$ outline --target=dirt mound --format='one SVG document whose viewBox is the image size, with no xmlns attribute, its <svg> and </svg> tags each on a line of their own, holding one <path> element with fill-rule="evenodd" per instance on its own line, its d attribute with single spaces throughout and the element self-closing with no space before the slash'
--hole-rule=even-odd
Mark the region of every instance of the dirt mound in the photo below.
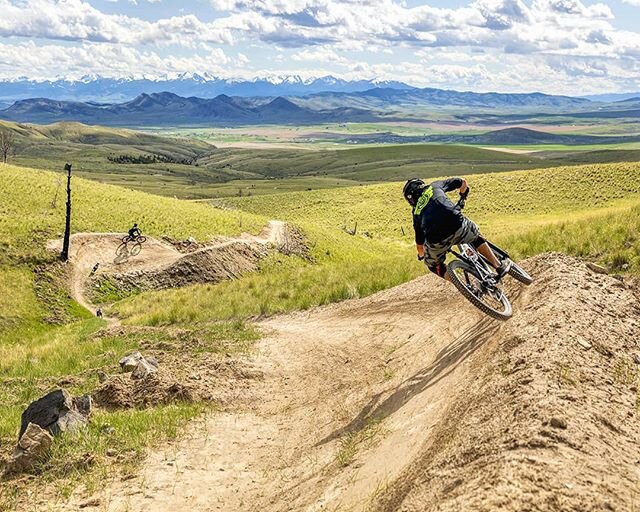
<svg viewBox="0 0 640 512">
<path fill-rule="evenodd" d="M 167 372 L 160 370 L 141 379 L 133 379 L 129 373 L 113 376 L 97 388 L 91 395 L 98 406 L 108 409 L 119 408 L 140 408 L 179 401 L 191 402 L 195 400 L 193 389 L 178 382 Z"/>
<path fill-rule="evenodd" d="M 232 412 L 212 415 L 189 428 L 189 437 L 151 454 L 138 479 L 112 485 L 102 493 L 106 510 L 308 510 L 449 511 L 457 510 L 632 510 L 637 500 L 637 465 L 640 455 L 637 423 L 640 311 L 635 290 L 614 277 L 592 273 L 580 260 L 554 254 L 537 257 L 522 263 L 536 281 L 527 289 L 513 283 L 514 317 L 504 324 L 487 318 L 465 301 L 451 285 L 431 275 L 369 297 L 270 319 L 259 324 L 265 334 L 253 363 L 265 376 L 253 389 L 254 398 Z M 167 460 L 173 463 L 181 471 L 167 470 Z"/>
<path fill-rule="evenodd" d="M 72 235 L 70 249 L 70 294 L 75 300 L 92 313 L 96 311 L 96 306 L 87 299 L 85 288 L 89 287 L 91 299 L 95 301 L 100 298 L 98 290 L 103 286 L 111 293 L 116 293 L 176 287 L 205 282 L 218 282 L 225 279 L 235 278 L 245 272 L 256 270 L 258 261 L 274 250 L 308 257 L 308 250 L 303 236 L 294 226 L 278 221 L 270 221 L 259 236 L 244 234 L 237 238 L 221 238 L 205 243 L 188 240 L 181 242 L 169 239 L 159 240 L 148 238 L 143 244 L 123 243 L 124 233 L 79 233 Z M 51 250 L 60 251 L 62 240 L 49 241 L 47 247 Z M 112 325 L 118 323 L 117 319 L 107 319 Z"/>
<path fill-rule="evenodd" d="M 640 333 L 640 304 L 630 288 L 615 278 L 592 274 L 577 260 L 559 255 L 546 255 L 532 259 L 527 266 L 537 280 L 534 288 L 519 300 L 519 314 L 487 340 L 474 364 L 475 378 L 469 381 L 448 408 L 445 417 L 421 452 L 378 502 L 377 510 L 391 511 L 526 510 L 631 510 L 639 500 L 637 487 L 640 434 L 638 430 L 638 356 Z"/>
<path fill-rule="evenodd" d="M 103 274 L 94 280 L 93 286 L 100 286 L 101 281 L 107 280 L 119 289 L 130 290 L 130 289 L 147 290 L 179 287 L 199 283 L 214 283 L 228 279 L 237 278 L 244 273 L 255 270 L 257 263 L 269 253 L 269 247 L 263 244 L 251 244 L 241 240 L 237 240 L 202 248 L 185 254 L 165 266 L 133 270 L 129 272 Z"/>
</svg>

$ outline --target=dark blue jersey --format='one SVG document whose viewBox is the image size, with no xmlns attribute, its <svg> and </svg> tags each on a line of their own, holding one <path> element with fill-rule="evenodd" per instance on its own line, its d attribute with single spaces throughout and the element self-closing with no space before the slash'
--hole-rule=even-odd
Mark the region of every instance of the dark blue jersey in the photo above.
<svg viewBox="0 0 640 512">
<path fill-rule="evenodd" d="M 434 182 L 427 186 L 413 210 L 413 222 L 416 244 L 421 245 L 440 242 L 453 234 L 462 226 L 463 216 L 459 208 L 447 197 L 446 192 L 458 189 L 462 184 L 462 179 L 457 177 Z"/>
</svg>

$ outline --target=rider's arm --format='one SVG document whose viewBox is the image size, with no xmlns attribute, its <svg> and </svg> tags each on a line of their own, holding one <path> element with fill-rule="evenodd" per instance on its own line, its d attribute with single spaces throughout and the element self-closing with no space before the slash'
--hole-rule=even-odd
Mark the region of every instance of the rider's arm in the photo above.
<svg viewBox="0 0 640 512">
<path fill-rule="evenodd" d="M 425 240 L 425 236 L 421 226 L 421 221 L 420 216 L 414 215 L 413 221 L 413 225 L 415 233 L 415 239 L 417 252 L 419 257 L 423 258 L 425 254 L 424 247 Z"/>
<path fill-rule="evenodd" d="M 454 177 L 443 180 L 440 180 L 432 183 L 431 186 L 434 188 L 442 188 L 446 193 L 454 190 L 459 189 L 462 194 L 468 188 L 466 179 L 459 177 Z"/>
</svg>

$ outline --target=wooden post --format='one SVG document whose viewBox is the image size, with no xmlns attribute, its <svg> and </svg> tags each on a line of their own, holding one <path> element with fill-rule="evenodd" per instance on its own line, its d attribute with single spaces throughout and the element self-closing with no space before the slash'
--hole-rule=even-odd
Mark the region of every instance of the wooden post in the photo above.
<svg viewBox="0 0 640 512">
<path fill-rule="evenodd" d="M 67 191 L 66 214 L 66 219 L 64 236 L 63 245 L 61 256 L 61 261 L 68 261 L 69 255 L 70 236 L 71 224 L 71 172 L 72 168 L 71 164 L 67 163 L 64 169 L 68 173 L 67 180 Z"/>
</svg>

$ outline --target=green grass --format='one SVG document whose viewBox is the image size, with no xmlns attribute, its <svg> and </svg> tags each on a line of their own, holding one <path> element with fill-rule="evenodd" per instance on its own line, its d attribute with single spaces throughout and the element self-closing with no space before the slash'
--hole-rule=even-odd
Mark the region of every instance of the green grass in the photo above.
<svg viewBox="0 0 640 512">
<path fill-rule="evenodd" d="M 124 317 L 127 323 L 157 326 L 170 325 L 191 325 L 204 322 L 249 318 L 297 310 L 350 298 L 358 298 L 409 280 L 423 272 L 403 243 L 389 243 L 351 236 L 339 231 L 324 230 L 302 224 L 305 232 L 313 244 L 312 254 L 313 262 L 298 257 L 274 256 L 262 261 L 258 272 L 247 275 L 240 279 L 216 284 L 196 285 L 185 288 L 146 293 L 119 302 L 114 307 L 118 314 Z"/>
<path fill-rule="evenodd" d="M 600 261 L 606 265 L 611 271 L 640 273 L 640 198 L 634 207 L 620 208 L 613 212 L 603 212 L 599 215 L 591 215 L 586 218 L 577 220 L 573 219 L 560 221 L 522 233 L 499 236 L 497 240 L 518 257 L 525 257 L 549 251 L 556 251 Z"/>
<path fill-rule="evenodd" d="M 179 351 L 181 343 L 189 341 L 194 356 L 201 352 L 235 353 L 249 350 L 258 334 L 243 323 L 210 324 L 182 332 L 179 340 L 162 330 L 144 331 L 124 331 L 107 335 L 100 332 L 107 323 L 94 317 L 71 299 L 65 288 L 66 267 L 57 261 L 57 254 L 45 250 L 46 240 L 60 236 L 64 225 L 64 190 L 60 191 L 56 207 L 51 205 L 56 189 L 57 176 L 52 172 L 0 165 L 0 177 L 3 182 L 0 193 L 0 451 L 6 456 L 15 445 L 21 414 L 28 404 L 54 388 L 63 386 L 73 394 L 85 393 L 96 387 L 98 368 L 112 374 L 118 371 L 118 359 L 127 351 L 158 342 L 170 343 Z M 168 235 L 182 240 L 190 236 L 204 240 L 220 235 L 237 235 L 244 231 L 259 232 L 267 220 L 251 214 L 214 209 L 207 205 L 160 197 L 97 183 L 73 177 L 73 232 L 125 231 L 132 222 L 137 221 L 145 232 L 154 236 Z M 100 456 L 101 445 L 119 446 L 120 453 L 174 436 L 178 427 L 202 409 L 202 405 L 178 404 L 171 408 L 98 414 L 95 420 L 120 425 L 120 435 L 98 442 L 99 433 L 94 425 L 78 438 L 57 440 L 54 455 L 67 454 L 69 458 L 61 460 L 52 457 L 43 467 L 46 471 L 43 479 L 61 477 L 60 485 L 74 485 L 74 477 L 89 468 L 75 468 L 73 460 L 88 451 L 97 456 L 91 474 L 105 470 L 110 464 Z"/>
<path fill-rule="evenodd" d="M 507 228 L 514 218 L 525 220 L 540 215 L 563 216 L 570 212 L 610 206 L 613 201 L 640 196 L 640 163 L 611 164 L 576 166 L 467 176 L 471 190 L 465 214 L 487 226 L 494 224 L 502 229 Z M 410 240 L 412 236 L 410 209 L 401 197 L 402 183 L 390 183 L 352 189 L 324 190 L 255 197 L 233 198 L 224 201 L 247 212 L 253 212 L 293 222 L 307 222 L 329 229 L 358 226 L 359 231 L 368 231 L 376 238 L 390 238 Z"/>
</svg>

